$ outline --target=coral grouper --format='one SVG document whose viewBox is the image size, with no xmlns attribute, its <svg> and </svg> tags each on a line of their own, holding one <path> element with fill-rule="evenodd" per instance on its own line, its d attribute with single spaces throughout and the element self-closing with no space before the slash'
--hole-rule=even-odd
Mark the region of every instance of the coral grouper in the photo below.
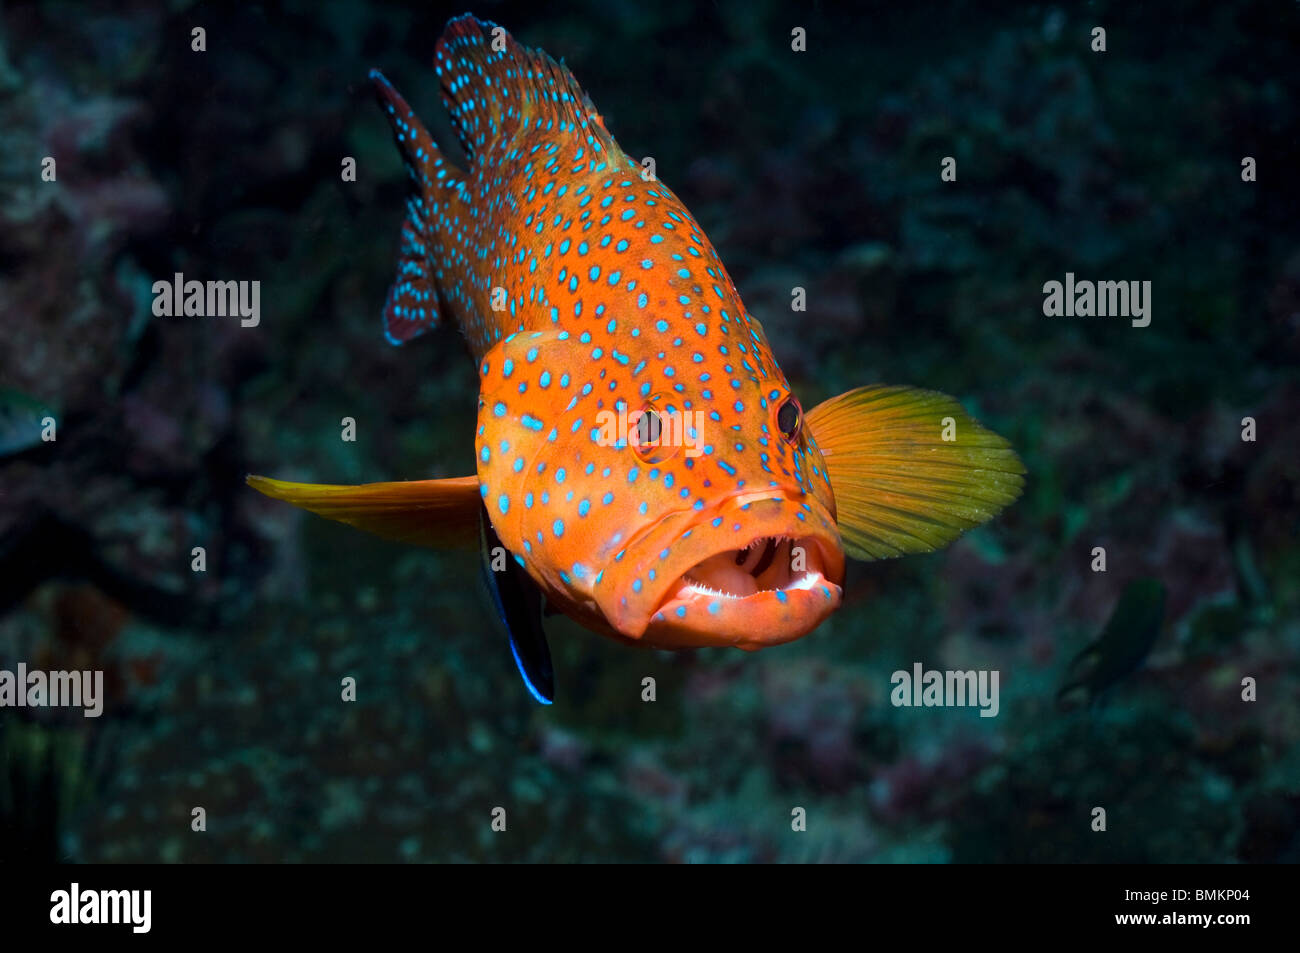
<svg viewBox="0 0 1300 953">
<path fill-rule="evenodd" d="M 977 424 L 949 396 L 905 387 L 865 386 L 804 410 L 709 240 L 678 197 L 622 151 L 572 73 L 545 53 L 519 45 L 505 30 L 467 15 L 451 21 L 436 47 L 436 69 L 466 157 L 463 170 L 446 159 L 411 108 L 379 72 L 371 74 L 412 180 L 396 278 L 384 311 L 386 337 L 398 345 L 448 321 L 461 330 L 480 368 L 475 475 L 462 478 L 346 486 L 296 484 L 250 475 L 249 483 L 269 495 L 391 539 L 436 546 L 479 545 L 487 577 L 525 683 L 541 702 L 553 696 L 553 676 L 542 625 L 543 611 L 558 611 L 620 642 L 663 648 L 729 645 L 752 650 L 789 641 L 811 632 L 840 606 L 846 556 L 865 560 L 931 551 L 987 520 L 1019 495 L 1025 470 L 1005 440 Z"/>
</svg>

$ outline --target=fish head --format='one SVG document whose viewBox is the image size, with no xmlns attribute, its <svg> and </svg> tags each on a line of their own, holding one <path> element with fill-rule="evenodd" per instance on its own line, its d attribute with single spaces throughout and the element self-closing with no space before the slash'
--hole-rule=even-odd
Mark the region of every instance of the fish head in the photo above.
<svg viewBox="0 0 1300 953">
<path fill-rule="evenodd" d="M 477 450 L 481 491 L 497 534 L 555 605 L 576 618 L 623 640 L 660 648 L 732 645 L 750 650 L 789 641 L 809 633 L 840 605 L 845 563 L 825 461 L 803 423 L 801 406 L 773 361 L 759 360 L 756 342 L 732 349 L 752 355 L 702 372 L 703 351 L 676 337 L 625 334 L 605 340 L 591 332 L 524 332 L 501 341 L 482 359 Z"/>
</svg>

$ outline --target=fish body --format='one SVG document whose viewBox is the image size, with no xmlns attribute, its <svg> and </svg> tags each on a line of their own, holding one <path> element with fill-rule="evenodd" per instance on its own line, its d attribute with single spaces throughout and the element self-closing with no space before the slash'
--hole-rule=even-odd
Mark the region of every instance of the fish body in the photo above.
<svg viewBox="0 0 1300 953">
<path fill-rule="evenodd" d="M 1138 578 L 1126 585 L 1101 634 L 1074 657 L 1068 666 L 1066 678 L 1057 695 L 1058 705 L 1065 710 L 1091 703 L 1107 689 L 1133 672 L 1143 664 L 1157 640 L 1162 628 L 1166 596 L 1166 590 L 1162 582 L 1153 578 Z"/>
<path fill-rule="evenodd" d="M 848 392 L 805 412 L 704 230 L 670 189 L 623 152 L 570 72 L 541 51 L 524 48 L 500 28 L 467 15 L 450 22 L 436 48 L 435 63 L 468 164 L 461 170 L 444 157 L 412 109 L 379 72 L 371 75 L 412 181 L 397 270 L 384 312 L 386 337 L 401 345 L 448 321 L 461 330 L 478 365 L 480 386 L 474 478 L 333 488 L 249 477 L 260 491 L 389 537 L 446 546 L 468 537 L 498 542 L 551 607 L 620 642 L 663 648 L 729 645 L 751 650 L 796 639 L 814 629 L 841 604 L 846 555 L 867 559 L 933 550 L 990 517 L 1020 493 L 1024 469 L 1005 441 L 974 423 L 953 399 L 928 391 L 878 385 Z M 534 610 L 496 595 L 507 629 L 532 631 Z"/>
</svg>

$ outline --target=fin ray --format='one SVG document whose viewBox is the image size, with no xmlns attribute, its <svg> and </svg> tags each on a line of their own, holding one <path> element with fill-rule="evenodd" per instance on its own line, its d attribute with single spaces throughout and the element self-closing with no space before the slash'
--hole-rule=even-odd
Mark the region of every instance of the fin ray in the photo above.
<svg viewBox="0 0 1300 953">
<path fill-rule="evenodd" d="M 879 385 L 853 390 L 821 403 L 806 414 L 806 422 L 824 456 L 836 506 L 838 523 L 847 554 L 865 560 L 932 551 L 946 545 L 964 532 L 987 521 L 1021 494 L 1026 470 L 1005 439 L 977 424 L 954 399 L 936 392 L 904 387 Z M 950 417 L 955 425 L 956 440 L 943 441 L 943 420 Z"/>
<path fill-rule="evenodd" d="M 478 515 L 481 499 L 477 477 L 348 485 L 309 484 L 285 481 L 249 474 L 246 479 L 247 484 L 267 496 L 288 502 L 321 516 L 344 523 L 389 540 L 446 549 L 475 547 L 478 539 Z"/>
</svg>

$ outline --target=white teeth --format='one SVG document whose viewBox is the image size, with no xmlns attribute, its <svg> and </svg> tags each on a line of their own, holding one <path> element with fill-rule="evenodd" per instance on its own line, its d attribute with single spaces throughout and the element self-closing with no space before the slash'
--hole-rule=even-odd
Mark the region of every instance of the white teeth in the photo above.
<svg viewBox="0 0 1300 953">
<path fill-rule="evenodd" d="M 806 591 L 812 589 L 822 577 L 816 572 L 806 572 L 796 580 L 778 590 L 758 590 L 748 593 L 738 593 L 713 588 L 693 579 L 684 580 L 682 586 L 676 594 L 675 599 L 684 599 L 694 596 L 735 600 L 741 600 L 757 593 L 780 591 Z"/>
<path fill-rule="evenodd" d="M 816 573 L 806 572 L 805 574 L 785 587 L 783 591 L 800 590 L 809 590 L 815 585 L 819 577 Z"/>
<path fill-rule="evenodd" d="M 758 595 L 774 596 L 781 593 L 809 591 L 825 581 L 819 566 L 801 571 L 793 570 L 792 564 L 796 539 L 779 535 L 755 539 L 742 549 L 719 552 L 699 562 L 678 580 L 676 590 L 667 604 L 696 602 L 744 601 Z"/>
<path fill-rule="evenodd" d="M 681 598 L 684 594 L 689 595 L 700 595 L 712 598 L 740 599 L 744 597 L 739 594 L 713 589 L 701 583 L 695 582 L 691 582 L 684 585 L 683 589 L 679 591 L 678 598 Z"/>
</svg>

